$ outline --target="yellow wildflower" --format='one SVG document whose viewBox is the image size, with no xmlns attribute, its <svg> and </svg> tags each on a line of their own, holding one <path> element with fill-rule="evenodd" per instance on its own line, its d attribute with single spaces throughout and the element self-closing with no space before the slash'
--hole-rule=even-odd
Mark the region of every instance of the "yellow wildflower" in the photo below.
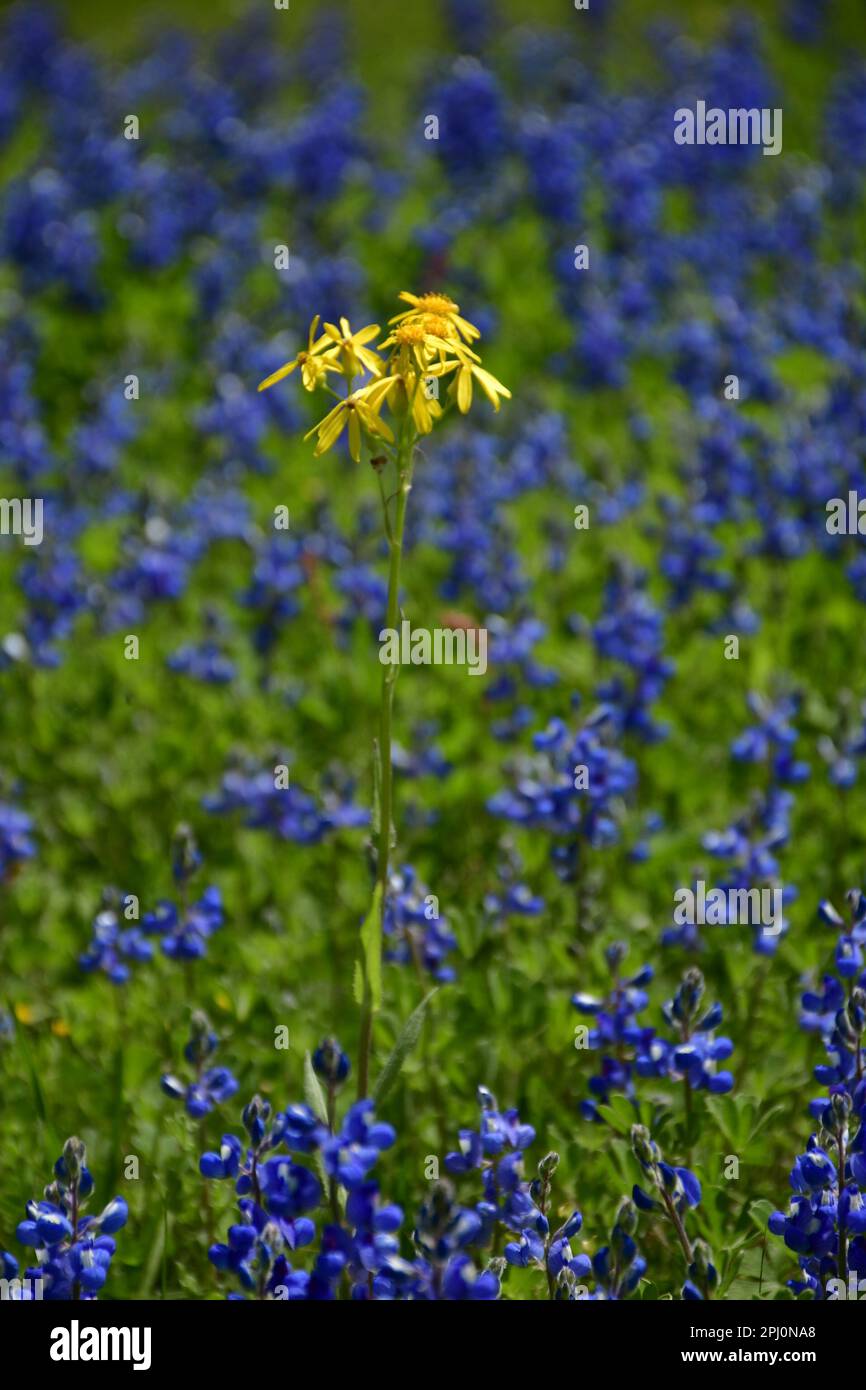
<svg viewBox="0 0 866 1390">
<path fill-rule="evenodd" d="M 319 320 L 318 314 L 311 323 L 308 338 L 308 348 L 268 377 L 259 384 L 258 391 L 263 391 L 284 378 L 300 366 L 303 384 L 308 391 L 313 391 L 328 371 L 338 371 L 339 367 L 335 361 L 336 351 L 333 346 L 327 347 L 332 342 L 327 333 L 316 339 Z"/>
<path fill-rule="evenodd" d="M 330 323 L 325 323 L 325 332 L 328 338 L 339 351 L 344 374 L 350 378 L 359 375 L 365 369 L 377 376 L 381 374 L 384 365 L 381 358 L 365 345 L 379 335 L 379 325 L 369 325 L 356 333 L 351 332 L 349 321 L 345 317 L 341 317 L 339 327 Z"/>
<path fill-rule="evenodd" d="M 379 346 L 384 349 L 392 346 L 395 350 L 391 362 L 398 372 L 405 372 L 411 369 L 423 375 L 431 362 L 438 359 L 443 362 L 449 352 L 456 352 L 459 341 L 454 341 L 456 335 L 446 321 L 439 319 L 434 326 L 441 331 L 432 331 L 429 323 L 430 315 L 421 319 L 407 321 L 395 327 L 387 339 Z"/>
<path fill-rule="evenodd" d="M 356 463 L 360 460 L 361 431 L 362 425 L 369 434 L 381 437 L 389 442 L 393 441 L 393 434 L 387 424 L 379 418 L 378 411 L 381 407 L 381 402 L 370 402 L 367 398 L 372 387 L 364 387 L 343 399 L 304 437 L 308 440 L 314 433 L 319 438 L 314 454 L 317 458 L 331 448 L 348 424 L 349 447 L 351 456 Z"/>
<path fill-rule="evenodd" d="M 459 306 L 446 295 L 431 293 L 419 296 L 403 290 L 398 297 L 410 305 L 409 309 L 389 320 L 391 324 L 422 319 L 426 316 L 433 316 L 444 321 L 466 342 L 472 342 L 480 337 L 480 330 L 459 315 Z"/>
<path fill-rule="evenodd" d="M 436 370 L 423 368 L 424 376 L 410 370 L 394 372 L 367 387 L 368 402 L 379 411 L 386 402 L 394 414 L 401 415 L 410 407 L 416 428 L 421 435 L 430 433 L 436 420 L 440 417 L 442 412 L 438 400 L 429 390 L 426 383 L 428 378 L 437 375 Z"/>
</svg>

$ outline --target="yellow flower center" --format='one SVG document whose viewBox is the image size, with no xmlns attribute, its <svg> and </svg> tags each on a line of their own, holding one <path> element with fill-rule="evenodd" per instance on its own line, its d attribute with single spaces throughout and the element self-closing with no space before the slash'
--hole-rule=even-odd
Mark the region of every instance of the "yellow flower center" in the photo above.
<svg viewBox="0 0 866 1390">
<path fill-rule="evenodd" d="M 404 346 L 418 346 L 424 344 L 429 330 L 423 324 L 410 322 L 397 327 L 394 333 L 395 340 Z"/>
<path fill-rule="evenodd" d="M 446 339 L 454 337 L 454 329 L 447 319 L 438 314 L 426 313 L 422 322 L 425 332 L 433 336 Z"/>
<path fill-rule="evenodd" d="M 432 294 L 427 294 L 419 297 L 416 311 L 437 315 L 449 315 L 458 312 L 459 306 L 448 297 L 444 295 Z"/>
</svg>

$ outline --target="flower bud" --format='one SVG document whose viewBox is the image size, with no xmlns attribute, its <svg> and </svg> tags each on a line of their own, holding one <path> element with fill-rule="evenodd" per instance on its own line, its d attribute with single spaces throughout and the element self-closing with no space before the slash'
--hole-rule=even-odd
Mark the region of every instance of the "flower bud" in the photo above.
<svg viewBox="0 0 866 1390">
<path fill-rule="evenodd" d="M 703 1239 L 698 1238 L 693 1245 L 693 1262 L 688 1271 L 698 1285 L 712 1289 L 718 1283 L 718 1274 L 713 1264 L 712 1249 Z"/>
<path fill-rule="evenodd" d="M 274 1255 L 282 1249 L 283 1243 L 283 1238 L 279 1226 L 273 1222 L 267 1222 L 261 1232 L 261 1240 L 271 1251 Z"/>
<path fill-rule="evenodd" d="M 350 1062 L 347 1054 L 343 1052 L 338 1042 L 332 1038 L 325 1038 L 312 1055 L 312 1064 L 315 1072 L 329 1086 L 335 1086 L 343 1082 L 349 1074 Z"/>
<path fill-rule="evenodd" d="M 838 1011 L 835 1017 L 835 1026 L 842 1041 L 848 1048 L 855 1049 L 858 1038 L 858 1032 L 854 1026 L 849 1007 L 846 1007 Z"/>
<path fill-rule="evenodd" d="M 694 1267 L 696 1272 L 701 1279 L 705 1279 L 712 1261 L 712 1253 L 710 1248 L 704 1240 L 699 1238 L 695 1240 L 693 1245 Z"/>
<path fill-rule="evenodd" d="M 184 822 L 176 827 L 172 842 L 172 867 L 175 880 L 178 884 L 185 883 L 201 864 L 201 855 L 198 849 L 194 834 L 190 826 Z"/>
<path fill-rule="evenodd" d="M 851 1099 L 847 1092 L 836 1092 L 831 1097 L 829 1106 L 836 1127 L 841 1128 L 846 1125 L 851 1112 L 852 1104 Z"/>
<path fill-rule="evenodd" d="M 558 1166 L 560 1161 L 560 1157 L 558 1153 L 551 1151 L 539 1162 L 538 1171 L 540 1178 L 545 1179 L 550 1178 L 553 1174 Z"/>
<path fill-rule="evenodd" d="M 254 1145 L 258 1145 L 264 1137 L 266 1124 L 271 1108 L 269 1103 L 264 1101 L 259 1095 L 255 1095 L 242 1111 L 242 1121 Z"/>
<path fill-rule="evenodd" d="M 71 1183 L 75 1183 L 79 1178 L 86 1159 L 86 1146 L 78 1137 L 70 1137 L 63 1146 L 63 1164 L 65 1175 Z"/>
<path fill-rule="evenodd" d="M 693 1019 L 698 1010 L 705 986 L 704 978 L 701 971 L 695 967 L 690 967 L 684 974 L 683 981 L 677 993 L 675 1011 L 677 1016 L 685 1020 Z"/>
<path fill-rule="evenodd" d="M 623 1197 L 617 1210 L 615 1221 L 615 1226 L 624 1234 L 630 1236 L 636 1232 L 638 1225 L 638 1212 L 634 1203 L 629 1197 Z"/>
<path fill-rule="evenodd" d="M 626 943 L 620 942 L 615 942 L 606 948 L 605 953 L 605 959 L 608 967 L 612 975 L 617 974 L 628 953 L 628 947 Z"/>
<path fill-rule="evenodd" d="M 659 1151 L 651 1137 L 648 1129 L 642 1125 L 633 1125 L 630 1133 L 633 1151 L 639 1162 L 646 1167 L 650 1166 L 656 1162 L 659 1156 Z"/>
</svg>

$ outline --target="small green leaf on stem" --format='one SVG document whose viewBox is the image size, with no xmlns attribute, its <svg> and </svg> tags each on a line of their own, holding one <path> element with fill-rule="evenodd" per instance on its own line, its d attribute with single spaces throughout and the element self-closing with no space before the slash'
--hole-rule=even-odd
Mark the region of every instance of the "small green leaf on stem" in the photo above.
<svg viewBox="0 0 866 1390">
<path fill-rule="evenodd" d="M 394 1085 L 408 1055 L 417 1043 L 423 1024 L 426 1010 L 433 997 L 438 991 L 438 986 L 429 992 L 408 1018 L 381 1072 L 373 1089 L 373 1099 L 377 1105 L 381 1104 Z"/>
<path fill-rule="evenodd" d="M 319 1120 L 326 1126 L 328 1125 L 328 1117 L 327 1104 L 318 1078 L 313 1068 L 311 1054 L 307 1051 L 304 1058 L 304 1096 L 307 1104 Z"/>
</svg>

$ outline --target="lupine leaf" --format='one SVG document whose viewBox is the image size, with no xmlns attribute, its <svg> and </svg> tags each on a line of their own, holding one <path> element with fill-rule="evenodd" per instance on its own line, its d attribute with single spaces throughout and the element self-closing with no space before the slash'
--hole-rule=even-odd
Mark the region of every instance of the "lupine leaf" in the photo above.
<svg viewBox="0 0 866 1390">
<path fill-rule="evenodd" d="M 768 1199 L 759 1199 L 750 1203 L 748 1214 L 750 1219 L 762 1234 L 767 1234 L 767 1223 L 770 1216 L 777 1207 Z"/>
<path fill-rule="evenodd" d="M 304 1079 L 303 1083 L 305 1100 L 312 1111 L 323 1124 L 328 1125 L 327 1103 L 318 1078 L 313 1068 L 311 1054 L 307 1051 L 304 1058 Z"/>
<path fill-rule="evenodd" d="M 408 1018 L 374 1086 L 372 1096 L 377 1105 L 383 1101 L 392 1088 L 397 1079 L 407 1057 L 417 1043 L 423 1024 L 426 1010 L 431 1000 L 438 991 L 438 986 L 429 992 Z"/>
<path fill-rule="evenodd" d="M 612 1095 L 609 1104 L 598 1106 L 598 1112 L 602 1117 L 617 1133 L 626 1136 L 630 1133 L 631 1128 L 639 1119 L 639 1114 L 628 1098 L 621 1095 Z"/>
</svg>

